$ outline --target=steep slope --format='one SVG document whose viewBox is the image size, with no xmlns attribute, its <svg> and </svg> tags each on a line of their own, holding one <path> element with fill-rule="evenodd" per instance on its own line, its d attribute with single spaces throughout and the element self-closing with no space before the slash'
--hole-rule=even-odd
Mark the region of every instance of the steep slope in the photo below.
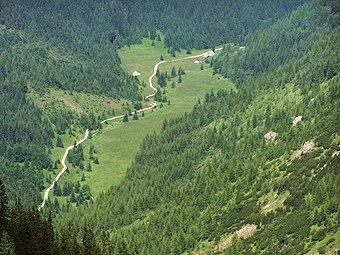
<svg viewBox="0 0 340 255">
<path fill-rule="evenodd" d="M 114 247 L 118 251 L 123 243 L 132 252 L 137 250 L 141 254 L 163 254 L 201 251 L 201 245 L 211 247 L 247 224 L 255 224 L 258 229 L 253 236 L 244 241 L 238 241 L 228 249 L 219 251 L 226 254 L 297 254 L 306 253 L 317 245 L 325 249 L 339 241 L 338 221 L 340 204 L 339 189 L 339 143 L 340 97 L 339 56 L 340 28 L 326 25 L 332 17 L 330 9 L 321 7 L 319 2 L 314 2 L 293 13 L 289 19 L 315 11 L 326 14 L 320 26 L 328 29 L 320 36 L 318 29 L 311 29 L 307 37 L 297 39 L 290 25 L 282 26 L 280 22 L 266 32 L 265 36 L 273 39 L 279 45 L 284 44 L 285 38 L 277 37 L 274 32 L 278 26 L 287 36 L 293 45 L 309 45 L 299 54 L 288 54 L 283 61 L 271 67 L 271 58 L 263 58 L 265 70 L 245 77 L 238 91 L 229 92 L 207 93 L 204 103 L 198 103 L 192 112 L 178 119 L 164 122 L 162 133 L 146 137 L 141 149 L 123 182 L 102 196 L 93 204 L 89 204 L 58 217 L 56 224 L 64 226 L 70 221 L 76 223 L 78 227 L 88 225 L 97 232 L 110 231 Z M 264 137 L 270 130 L 278 134 L 275 140 L 266 142 Z M 313 26 L 308 22 L 315 22 L 313 17 L 304 21 L 303 26 Z M 300 114 L 303 121 L 294 126 L 293 121 Z M 256 48 L 256 40 L 248 47 Z"/>
<path fill-rule="evenodd" d="M 137 82 L 122 70 L 116 48 L 140 42 L 142 36 L 157 39 L 158 29 L 165 33 L 166 46 L 171 47 L 175 50 L 181 48 L 199 48 L 210 47 L 228 41 L 243 40 L 245 35 L 259 28 L 267 27 L 276 20 L 302 4 L 303 0 L 279 2 L 271 0 L 254 2 L 249 6 L 245 0 L 229 3 L 220 0 L 214 7 L 209 1 L 146 1 L 142 6 L 140 1 L 103 0 L 91 1 L 83 0 L 67 1 L 13 0 L 0 2 L 0 88 L 6 90 L 2 95 L 0 104 L 6 110 L 1 112 L 2 121 L 1 125 L 3 145 L 1 151 L 0 176 L 3 177 L 11 202 L 17 194 L 22 197 L 25 205 L 40 202 L 39 191 L 44 188 L 42 169 L 52 170 L 52 163 L 48 153 L 54 146 L 54 137 L 65 134 L 67 130 L 73 137 L 85 127 L 92 129 L 100 127 L 97 116 L 91 113 L 87 116 L 78 109 L 80 118 L 61 103 L 62 97 L 50 102 L 47 98 L 53 96 L 51 90 L 60 93 L 90 93 L 98 96 L 107 96 L 114 99 L 124 99 L 136 102 L 142 100 Z M 17 101 L 21 101 L 11 109 L 7 109 Z M 38 108 L 41 101 L 44 101 L 44 107 Z M 31 101 L 33 97 L 37 99 L 34 106 Z M 8 121 L 10 111 L 15 113 Z M 192 13 L 192 6 L 198 7 Z M 17 189 L 16 183 L 22 183 Z M 41 133 L 41 138 L 35 135 Z M 267 11 L 263 12 L 264 5 Z M 15 134 L 15 139 L 10 138 Z"/>
</svg>

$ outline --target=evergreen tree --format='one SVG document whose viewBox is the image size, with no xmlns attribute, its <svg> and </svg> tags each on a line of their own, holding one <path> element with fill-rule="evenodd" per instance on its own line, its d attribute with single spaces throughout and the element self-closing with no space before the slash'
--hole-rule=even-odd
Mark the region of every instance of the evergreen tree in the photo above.
<svg viewBox="0 0 340 255">
<path fill-rule="evenodd" d="M 129 121 L 127 112 L 123 117 L 123 122 L 128 122 Z"/>
<path fill-rule="evenodd" d="M 59 135 L 57 138 L 56 145 L 56 147 L 64 148 L 64 146 L 60 137 Z"/>
<path fill-rule="evenodd" d="M 7 227 L 9 216 L 9 210 L 7 202 L 7 197 L 5 189 L 5 185 L 3 183 L 1 179 L 0 180 L 0 233 L 6 229 Z"/>
<path fill-rule="evenodd" d="M 101 236 L 102 250 L 102 254 L 105 255 L 111 255 L 113 253 L 113 249 L 112 244 L 110 239 L 110 235 L 109 232 L 103 232 Z"/>
<path fill-rule="evenodd" d="M 174 49 L 175 48 L 171 48 L 170 52 L 172 57 L 176 57 L 176 53 Z"/>
<path fill-rule="evenodd" d="M 178 78 L 178 83 L 182 83 L 182 75 L 180 74 Z"/>
<path fill-rule="evenodd" d="M 176 71 L 175 66 L 172 67 L 171 75 L 172 79 L 174 77 L 176 77 Z"/>
<path fill-rule="evenodd" d="M 154 96 L 155 100 L 155 101 L 160 102 L 162 101 L 162 95 L 160 89 L 157 89 L 156 93 L 155 94 L 155 98 Z"/>
<path fill-rule="evenodd" d="M 164 59 L 163 55 L 160 55 L 160 60 L 163 61 L 164 61 Z"/>
<path fill-rule="evenodd" d="M 72 190 L 70 198 L 70 202 L 75 203 L 77 201 L 75 196 L 75 192 L 73 191 Z"/>
<path fill-rule="evenodd" d="M 157 36 L 157 41 L 161 41 L 161 38 L 159 33 Z"/>
<path fill-rule="evenodd" d="M 94 164 L 99 164 L 99 160 L 98 157 L 95 157 L 93 161 Z"/>
<path fill-rule="evenodd" d="M 80 188 L 80 184 L 78 180 L 75 186 L 74 192 L 77 193 L 79 193 Z"/>
<path fill-rule="evenodd" d="M 92 166 L 91 166 L 90 162 L 89 162 L 86 168 L 86 171 L 91 172 L 92 170 Z M 93 157 L 93 159 L 94 159 L 94 158 Z"/>
<path fill-rule="evenodd" d="M 0 255 L 15 255 L 14 245 L 13 242 L 10 237 L 6 231 L 5 231 L 3 232 L 2 233 L 0 243 Z"/>
<path fill-rule="evenodd" d="M 135 111 L 133 116 L 133 120 L 138 120 L 138 118 L 137 111 Z"/>
</svg>

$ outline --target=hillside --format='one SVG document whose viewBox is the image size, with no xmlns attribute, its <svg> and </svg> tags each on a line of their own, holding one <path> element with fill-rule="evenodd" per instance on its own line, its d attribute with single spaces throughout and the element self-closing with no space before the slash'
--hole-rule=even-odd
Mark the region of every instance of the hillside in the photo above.
<svg viewBox="0 0 340 255">
<path fill-rule="evenodd" d="M 221 241 L 247 224 L 255 224 L 257 229 L 252 236 L 245 240 L 234 241 L 232 246 L 219 252 L 223 254 L 303 254 L 313 250 L 325 251 L 339 243 L 339 175 L 337 171 L 339 164 L 339 83 L 339 51 L 340 31 L 338 25 L 338 14 L 331 13 L 331 8 L 314 1 L 304 5 L 285 20 L 280 21 L 261 33 L 255 34 L 244 52 L 245 58 L 260 46 L 258 37 L 281 46 L 285 55 L 280 62 L 280 56 L 261 58 L 263 66 L 260 70 L 243 76 L 237 91 L 227 92 L 222 91 L 207 93 L 204 102 L 198 102 L 193 111 L 179 118 L 164 122 L 161 134 L 146 137 L 134 162 L 128 170 L 126 178 L 118 185 L 92 203 L 58 216 L 56 224 L 65 226 L 69 222 L 75 222 L 79 229 L 86 224 L 97 232 L 108 231 L 111 237 L 113 249 L 119 251 L 123 246 L 132 253 L 149 254 L 189 253 L 205 254 Z M 296 36 L 294 28 L 302 27 L 295 20 L 297 15 L 304 18 L 303 25 L 309 31 L 308 36 Z M 278 134 L 275 140 L 266 142 L 264 137 L 270 130 Z M 232 57 L 220 62 L 221 68 L 235 65 Z M 302 116 L 302 121 L 294 127 L 293 122 L 297 116 Z M 296 46 L 298 54 L 287 52 L 287 48 L 294 50 Z M 321 18 L 316 21 L 312 13 L 317 13 Z M 275 53 L 268 47 L 268 56 Z M 230 49 L 236 55 L 239 49 Z M 284 45 L 287 40 L 294 46 Z M 271 64 L 273 58 L 277 59 L 275 65 Z M 303 50 L 297 48 L 303 45 Z"/>
<path fill-rule="evenodd" d="M 340 29 L 339 2 L 334 0 L 286 1 L 218 1 L 212 6 L 211 1 L 159 1 L 86 0 L 64 1 L 13 0 L 0 2 L 0 144 L 0 254 L 70 254 L 188 254 L 337 254 L 340 243 L 340 177 L 339 173 L 340 159 Z M 66 172 L 51 191 L 50 198 L 42 211 L 38 211 L 38 204 L 42 203 L 41 193 L 49 187 L 62 167 Z M 205 52 L 204 48 L 214 49 L 222 45 L 214 57 L 190 57 Z M 120 114 L 121 121 L 104 120 Z M 138 70 L 142 75 L 133 79 L 131 72 Z M 76 146 L 84 136 L 89 138 Z M 154 97 L 144 98 L 154 92 Z"/>
<path fill-rule="evenodd" d="M 102 0 L 90 1 L 83 0 L 65 1 L 10 0 L 12 1 L 0 1 L 0 87 L 2 91 L 0 105 L 7 111 L 1 111 L 0 116 L 2 120 L 0 126 L 2 133 L 1 141 L 3 145 L 0 156 L 0 176 L 6 185 L 10 201 L 14 202 L 17 195 L 22 196 L 24 206 L 31 206 L 41 202 L 40 193 L 55 173 L 55 167 L 61 154 L 61 146 L 56 145 L 60 138 L 63 144 L 71 143 L 82 135 L 84 128 L 96 129 L 100 128 L 99 119 L 125 111 L 125 104 L 138 105 L 143 104 L 143 96 L 146 95 L 142 85 L 122 69 L 117 49 L 139 43 L 146 37 L 156 41 L 162 40 L 170 53 L 174 55 L 180 51 L 191 53 L 194 48 L 198 49 L 214 47 L 222 43 L 243 41 L 246 34 L 265 28 L 303 3 L 303 1 L 287 1 L 283 3 L 275 1 L 256 1 L 251 5 L 247 5 L 245 1 L 236 1 L 231 4 L 221 1 L 212 6 L 209 1 L 145 1 L 142 7 L 140 1 Z M 264 5 L 268 11 L 263 12 Z"/>
</svg>

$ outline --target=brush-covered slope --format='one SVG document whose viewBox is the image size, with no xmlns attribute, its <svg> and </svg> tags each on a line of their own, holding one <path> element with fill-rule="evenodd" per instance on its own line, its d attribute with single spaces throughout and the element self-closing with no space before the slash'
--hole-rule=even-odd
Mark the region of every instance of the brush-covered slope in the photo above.
<svg viewBox="0 0 340 255">
<path fill-rule="evenodd" d="M 300 30 L 313 26 L 314 20 L 312 13 L 317 10 L 324 19 L 316 26 L 328 29 L 320 35 L 320 29 L 310 29 L 307 37 L 296 37 L 290 23 L 280 21 L 259 37 L 265 36 L 280 46 L 289 38 L 292 48 L 302 45 L 309 45 L 295 54 L 288 54 L 284 61 L 270 67 L 271 58 L 263 58 L 265 70 L 246 76 L 236 92 L 209 92 L 203 101 L 197 103 L 192 112 L 181 118 L 164 122 L 162 131 L 159 135 L 147 136 L 139 152 L 121 184 L 113 188 L 93 203 L 60 215 L 55 222 L 59 226 L 66 226 L 69 221 L 73 222 L 80 228 L 86 225 L 98 232 L 109 231 L 115 252 L 128 251 L 132 254 L 167 254 L 219 252 L 225 254 L 302 254 L 315 249 L 325 250 L 339 242 L 339 213 L 340 209 L 339 184 L 339 142 L 340 98 L 339 55 L 340 29 L 328 22 L 336 17 L 328 7 L 322 7 L 319 2 L 313 2 L 291 14 L 288 19 L 293 19 L 298 14 L 306 18 L 300 26 Z M 258 229 L 246 240 L 235 240 L 231 247 L 221 245 L 225 239 L 247 224 L 254 224 Z M 266 142 L 264 136 L 271 131 L 278 133 L 276 139 Z M 277 27 L 287 36 L 281 37 L 275 34 Z M 293 122 L 297 116 L 302 116 L 302 121 L 293 126 Z M 250 42 L 248 48 L 257 48 Z M 267 48 L 271 55 L 274 49 Z M 231 59 L 224 62 L 223 66 L 228 64 Z M 257 44 L 256 36 L 252 43 Z"/>
</svg>

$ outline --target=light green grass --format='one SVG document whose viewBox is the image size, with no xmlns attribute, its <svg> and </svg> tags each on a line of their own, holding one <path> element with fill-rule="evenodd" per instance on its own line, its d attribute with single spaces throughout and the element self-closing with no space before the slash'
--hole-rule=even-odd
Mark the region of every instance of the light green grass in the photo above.
<svg viewBox="0 0 340 255">
<path fill-rule="evenodd" d="M 146 112 L 144 117 L 140 117 L 138 121 L 133 121 L 131 117 L 128 123 L 117 122 L 106 124 L 100 134 L 95 134 L 91 141 L 85 143 L 85 151 L 88 151 L 89 144 L 93 143 L 98 153 L 100 165 L 92 165 L 92 172 L 86 174 L 88 178 L 85 182 L 90 185 L 93 195 L 96 196 L 101 192 L 106 190 L 110 185 L 118 183 L 124 177 L 127 167 L 130 166 L 138 150 L 143 139 L 147 134 L 151 134 L 160 130 L 163 120 L 180 116 L 187 112 L 191 111 L 198 98 L 204 99 L 205 93 L 212 89 L 216 90 L 221 89 L 230 89 L 232 85 L 229 80 L 221 78 L 217 75 L 213 76 L 211 68 L 206 65 L 204 70 L 200 70 L 200 65 L 193 64 L 194 59 L 190 59 L 172 63 L 166 63 L 160 67 L 160 70 L 170 72 L 173 65 L 177 70 L 179 66 L 185 69 L 187 75 L 183 75 L 183 83 L 177 84 L 176 88 L 170 88 L 171 82 L 168 82 L 167 97 L 171 102 L 170 106 L 165 104 L 163 108 L 157 108 L 152 112 Z M 144 70 L 149 70 L 146 79 L 148 79 L 153 69 L 155 63 L 159 62 L 158 53 L 153 53 L 154 57 L 153 61 L 147 51 L 152 47 L 145 45 L 145 39 L 144 44 L 140 45 L 132 46 L 130 50 L 120 52 L 123 65 L 127 66 L 130 63 L 143 63 Z M 135 51 L 135 47 L 140 49 L 145 47 L 145 51 L 140 58 L 136 58 Z M 193 54 L 200 54 L 200 52 L 193 52 Z M 156 78 L 152 81 L 156 84 Z M 151 48 L 151 53 L 155 50 Z M 148 57 L 148 61 L 143 61 Z M 137 71 L 141 72 L 142 68 Z M 178 80 L 177 76 L 174 80 Z"/>
<path fill-rule="evenodd" d="M 141 44 L 130 46 L 132 47 L 124 47 L 118 51 L 122 61 L 122 68 L 130 74 L 137 70 L 141 74 L 139 78 L 140 81 L 144 81 L 147 85 L 147 87 L 145 95 L 149 95 L 152 91 L 149 87 L 148 80 L 153 72 L 153 68 L 156 63 L 160 61 L 161 54 L 167 62 L 175 59 L 187 57 L 193 55 L 197 55 L 205 52 L 208 50 L 196 50 L 192 51 L 192 54 L 186 54 L 186 50 L 182 50 L 181 52 L 176 52 L 176 57 L 172 57 L 171 55 L 167 53 L 167 49 L 164 46 L 163 41 L 159 41 L 155 40 L 155 46 L 151 47 L 152 41 L 148 38 L 144 38 Z"/>
<path fill-rule="evenodd" d="M 85 172 L 86 181 L 81 184 L 89 184 L 94 197 L 105 191 L 112 185 L 119 183 L 125 175 L 127 169 L 131 164 L 140 148 L 140 144 L 145 136 L 159 131 L 165 118 L 169 119 L 180 116 L 187 112 L 191 111 L 198 98 L 204 99 L 206 93 L 212 90 L 229 89 L 233 86 L 230 81 L 217 75 L 213 76 L 212 71 L 208 64 L 205 64 L 204 70 L 200 70 L 200 65 L 193 64 L 195 59 L 190 59 L 177 62 L 169 62 L 173 59 L 189 56 L 185 52 L 177 53 L 176 58 L 171 57 L 164 48 L 162 42 L 155 41 L 156 46 L 151 47 L 151 40 L 144 38 L 142 44 L 124 48 L 119 50 L 123 68 L 130 73 L 136 70 L 141 73 L 140 80 L 145 81 L 148 88 L 148 80 L 153 71 L 154 65 L 160 61 L 159 57 L 161 53 L 168 62 L 160 66 L 160 71 L 166 71 L 170 74 L 172 66 L 176 66 L 177 71 L 180 66 L 186 71 L 186 75 L 182 76 L 183 82 L 176 85 L 176 88 L 171 88 L 171 82 L 168 82 L 167 93 L 167 98 L 171 101 L 170 105 L 164 104 L 163 108 L 158 107 L 152 112 L 148 110 L 143 118 L 139 112 L 139 120 L 133 121 L 131 116 L 128 123 L 123 123 L 119 121 L 111 122 L 107 124 L 103 124 L 103 130 L 94 132 L 92 139 L 88 140 L 83 144 L 85 155 L 85 167 L 90 161 L 88 153 L 91 144 L 95 145 L 100 164 L 96 165 L 92 163 L 92 172 Z M 70 167 L 68 172 L 60 180 L 59 184 L 62 186 L 65 181 L 75 181 L 80 180 L 82 172 L 77 174 L 76 170 Z M 193 55 L 198 55 L 207 50 L 193 51 Z M 146 90 L 145 95 L 151 92 L 151 88 Z M 158 79 L 155 77 L 153 81 L 155 85 Z M 174 77 L 174 81 L 177 81 L 178 77 Z M 61 203 L 67 199 L 63 198 Z"/>
</svg>

